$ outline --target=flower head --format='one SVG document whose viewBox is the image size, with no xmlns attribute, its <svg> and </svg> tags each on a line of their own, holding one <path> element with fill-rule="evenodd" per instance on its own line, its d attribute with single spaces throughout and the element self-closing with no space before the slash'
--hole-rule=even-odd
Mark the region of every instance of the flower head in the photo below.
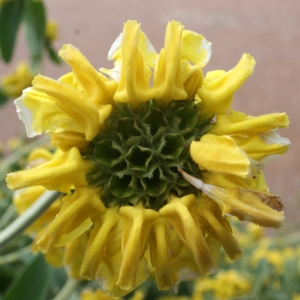
<svg viewBox="0 0 300 300">
<path fill-rule="evenodd" d="M 21 62 L 12 73 L 1 78 L 1 82 L 0 83 L 6 96 L 13 98 L 17 98 L 18 97 L 22 94 L 22 90 L 30 86 L 34 76 L 33 72 L 31 71 L 26 63 L 22 62 Z"/>
<path fill-rule="evenodd" d="M 65 45 L 58 54 L 70 65 L 72 71 L 56 80 L 39 75 L 35 77 L 32 88 L 24 90 L 23 95 L 15 101 L 20 119 L 24 121 L 29 137 L 47 132 L 61 152 L 50 160 L 31 169 L 9 174 L 7 178 L 8 186 L 12 189 L 40 186 L 65 193 L 60 209 L 55 218 L 41 230 L 36 239 L 36 247 L 44 253 L 51 253 L 61 247 L 65 249 L 81 249 L 76 259 L 78 270 L 75 275 L 88 279 L 97 278 L 104 290 L 110 294 L 121 296 L 127 294 L 147 279 L 147 264 L 152 264 L 158 288 L 163 291 L 173 286 L 177 290 L 179 283 L 212 273 L 217 269 L 220 247 L 224 248 L 229 257 L 234 260 L 241 256 L 241 249 L 233 235 L 227 216 L 232 215 L 264 226 L 279 227 L 284 217 L 280 198 L 270 195 L 261 169 L 271 158 L 288 150 L 289 142 L 274 132 L 275 128 L 288 126 L 288 117 L 284 114 L 274 114 L 257 117 L 248 116 L 232 110 L 231 105 L 233 95 L 253 71 L 255 62 L 250 55 L 244 54 L 236 67 L 229 72 L 219 71 L 209 72 L 204 79 L 202 69 L 209 60 L 211 54 L 210 43 L 201 35 L 187 30 L 178 22 L 172 21 L 167 26 L 164 47 L 158 55 L 136 21 L 127 21 L 123 31 L 112 45 L 108 58 L 114 61 L 114 68 L 95 70 L 79 50 L 70 45 Z M 63 262 L 68 266 L 72 260 L 71 250 Z"/>
<path fill-rule="evenodd" d="M 58 34 L 59 24 L 54 20 L 48 20 L 46 24 L 46 28 L 45 32 L 46 38 L 49 42 L 51 42 L 57 39 L 59 35 Z"/>
</svg>

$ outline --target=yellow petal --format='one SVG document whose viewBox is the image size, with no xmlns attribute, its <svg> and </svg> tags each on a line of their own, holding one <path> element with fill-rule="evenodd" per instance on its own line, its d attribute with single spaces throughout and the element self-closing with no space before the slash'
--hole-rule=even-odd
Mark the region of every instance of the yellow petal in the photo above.
<svg viewBox="0 0 300 300">
<path fill-rule="evenodd" d="M 53 248 L 51 251 L 44 255 L 44 257 L 47 263 L 56 268 L 60 268 L 64 266 L 63 265 L 64 249 L 62 248 Z"/>
<path fill-rule="evenodd" d="M 30 153 L 27 159 L 27 160 L 30 164 L 30 168 L 32 162 L 37 162 L 35 161 L 43 162 L 50 161 L 54 157 L 53 153 L 52 153 L 48 150 L 44 148 L 34 148 Z"/>
<path fill-rule="evenodd" d="M 80 93 L 73 87 L 60 81 L 56 81 L 52 79 L 39 75 L 33 80 L 33 86 L 38 90 L 54 98 L 57 106 L 69 116 L 77 122 L 80 126 L 85 134 L 87 140 L 90 141 L 95 137 L 99 130 L 99 115 L 98 110 L 96 105 L 89 101 L 86 96 Z"/>
<path fill-rule="evenodd" d="M 73 147 L 75 147 L 79 149 L 83 149 L 89 146 L 90 142 L 85 139 L 84 134 L 76 132 L 70 131 L 65 131 L 61 132 L 51 132 L 51 140 L 52 144 L 56 146 L 60 149 L 65 152 L 69 150 Z"/>
<path fill-rule="evenodd" d="M 151 262 L 155 271 L 155 276 L 157 285 L 160 290 L 165 290 L 174 285 L 174 292 L 177 293 L 179 284 L 184 281 L 190 281 L 200 276 L 199 270 L 195 262 L 192 252 L 181 239 L 176 231 L 171 224 L 163 218 L 159 218 L 154 222 L 149 239 L 150 254 Z"/>
<path fill-rule="evenodd" d="M 256 117 L 249 116 L 240 112 L 234 111 L 227 115 L 223 114 L 217 115 L 216 124 L 210 132 L 218 135 L 229 134 L 246 134 L 261 133 L 279 128 L 284 128 L 288 127 L 289 123 L 289 119 L 286 113 L 274 113 L 260 116 Z"/>
<path fill-rule="evenodd" d="M 48 130 L 58 131 L 65 130 L 70 130 L 78 132 L 83 132 L 83 130 L 78 122 L 68 115 L 61 109 L 56 105 L 56 99 L 48 95 L 33 88 L 28 88 L 23 91 L 22 96 L 14 101 L 17 108 L 17 112 L 19 117 L 23 122 L 26 128 L 27 133 L 28 137 L 33 137 L 42 133 Z"/>
<path fill-rule="evenodd" d="M 271 157 L 266 160 L 270 161 L 273 158 L 284 153 L 288 150 L 290 145 L 290 141 L 286 138 L 281 138 L 277 133 L 273 132 L 268 132 L 268 134 L 262 134 L 258 135 L 254 134 L 246 136 L 233 136 L 233 138 L 236 143 L 242 150 L 246 152 L 248 157 L 257 161 L 260 161 L 267 157 Z"/>
<path fill-rule="evenodd" d="M 149 209 L 145 209 L 141 203 L 137 206 L 124 206 L 120 208 L 120 214 L 123 216 L 124 228 L 122 244 L 122 250 L 123 256 L 118 279 L 116 283 L 121 289 L 130 290 L 136 287 L 136 282 L 137 270 L 139 262 L 142 259 L 148 245 L 148 241 L 150 230 L 154 221 L 160 216 L 156 211 Z"/>
<path fill-rule="evenodd" d="M 127 294 L 136 287 L 134 287 L 130 290 L 122 290 L 116 283 L 119 275 L 119 271 L 122 260 L 122 240 L 123 224 L 123 220 L 121 219 L 117 226 L 109 233 L 105 249 L 105 254 L 102 261 L 100 263 L 99 268 L 97 273 L 97 277 L 99 281 L 101 286 L 108 294 L 116 296 L 122 296 Z M 136 286 L 138 286 L 147 278 L 147 274 L 146 270 L 147 266 L 147 262 L 145 258 L 142 258 L 139 262 L 137 269 L 136 282 Z"/>
<path fill-rule="evenodd" d="M 187 98 L 187 94 L 184 89 L 182 80 L 181 75 L 181 46 L 183 27 L 180 22 L 173 21 L 168 23 L 166 31 L 165 40 L 165 44 L 164 48 L 160 52 L 157 64 L 155 68 L 154 81 L 153 88 L 155 92 L 154 98 L 161 100 L 166 103 L 170 102 L 172 100 L 183 100 Z"/>
<path fill-rule="evenodd" d="M 218 187 L 205 183 L 201 180 L 190 175 L 179 168 L 179 171 L 185 179 L 197 188 L 201 190 L 212 199 L 218 203 L 222 210 L 222 214 L 225 215 L 229 214 L 237 217 L 241 220 L 247 220 L 259 225 L 267 227 L 272 227 L 276 228 L 280 227 L 284 218 L 284 214 L 282 211 L 283 206 L 280 198 L 263 192 L 240 188 L 236 187 L 231 190 Z"/>
<path fill-rule="evenodd" d="M 69 44 L 70 45 L 64 45 L 62 49 L 61 48 L 59 52 L 59 56 L 72 67 L 72 71 L 85 90 L 88 96 L 89 100 L 96 104 L 104 104 L 112 102 L 112 98 L 117 86 L 116 82 L 108 79 L 103 75 L 95 70 L 89 62 L 82 54 L 78 49 Z"/>
<path fill-rule="evenodd" d="M 189 61 L 193 64 L 195 65 L 199 65 L 199 67 L 203 67 L 209 62 L 211 55 L 211 43 L 208 41 L 201 35 L 195 32 L 188 30 L 183 30 L 182 38 L 181 51 L 181 59 L 183 59 Z"/>
<path fill-rule="evenodd" d="M 9 173 L 6 178 L 7 184 L 10 189 L 17 189 L 30 186 L 42 185 L 48 189 L 52 189 L 60 191 L 64 193 L 70 193 L 70 188 L 74 185 L 85 186 L 87 183 L 85 178 L 84 165 L 80 152 L 77 148 L 73 148 L 59 156 L 55 157 L 50 161 L 32 169 L 20 171 L 13 173 Z"/>
<path fill-rule="evenodd" d="M 36 186 L 32 187 L 26 188 L 13 192 L 13 202 L 15 206 L 17 213 L 20 214 L 27 210 L 46 190 L 44 187 L 40 186 Z"/>
<path fill-rule="evenodd" d="M 63 204 L 61 210 L 53 222 L 49 225 L 44 233 L 41 237 L 37 242 L 38 247 L 41 252 L 45 253 L 52 249 L 62 236 L 71 232 L 80 226 L 86 219 L 91 218 L 97 214 L 101 213 L 106 209 L 96 194 L 95 190 L 91 188 L 78 188 L 72 195 L 68 195 L 63 198 Z"/>
<path fill-rule="evenodd" d="M 193 159 L 198 165 L 201 170 L 205 170 L 227 174 L 231 174 L 236 175 L 242 177 L 247 177 L 249 173 L 250 161 L 230 136 L 218 136 L 210 134 L 207 134 L 202 137 L 200 141 L 195 141 L 191 143 L 190 149 L 190 153 Z"/>
<path fill-rule="evenodd" d="M 100 289 L 98 289 L 94 291 L 85 289 L 81 294 L 80 296 L 80 300 L 121 300 L 121 298 L 117 297 L 110 296 Z"/>
<path fill-rule="evenodd" d="M 196 214 L 202 218 L 203 218 L 209 228 L 208 232 L 210 232 L 216 240 L 218 240 L 222 245 L 227 254 L 232 260 L 236 260 L 241 257 L 241 250 L 238 243 L 233 236 L 231 228 L 227 220 L 223 217 L 220 209 L 218 205 L 213 201 L 209 199 L 202 198 L 197 200 Z"/>
<path fill-rule="evenodd" d="M 217 71 L 209 72 L 204 80 L 203 86 L 198 90 L 198 95 L 202 101 L 200 109 L 200 114 L 225 114 L 229 107 L 230 109 L 233 94 L 237 91 L 246 80 L 253 72 L 255 64 L 255 59 L 248 54 L 244 54 L 236 67 L 226 73 L 227 72 Z"/>
<path fill-rule="evenodd" d="M 155 270 L 155 277 L 158 289 L 161 290 L 166 290 L 170 288 L 177 280 L 172 273 L 172 269 L 170 251 L 167 241 L 167 226 L 166 221 L 162 218 L 160 218 L 154 222 L 151 232 L 149 240 L 150 251 L 151 263 Z"/>
<path fill-rule="evenodd" d="M 120 221 L 121 217 L 118 211 L 119 207 L 115 207 L 109 208 L 101 215 L 97 216 L 88 242 L 84 259 L 82 264 L 81 271 L 81 277 L 88 279 L 94 279 L 98 270 L 100 262 L 101 262 L 104 256 L 105 250 L 106 245 L 109 234 L 112 230 Z"/>
<path fill-rule="evenodd" d="M 203 81 L 203 73 L 201 67 L 198 65 L 195 66 L 190 66 L 187 68 L 189 69 L 182 72 L 182 78 L 183 76 L 187 76 L 189 77 L 185 80 L 183 80 L 184 84 L 184 90 L 186 91 L 187 95 L 187 99 L 194 99 L 196 95 L 198 88 L 202 85 Z"/>
<path fill-rule="evenodd" d="M 80 274 L 80 270 L 82 263 L 83 260 L 85 256 L 85 251 L 89 236 L 89 231 L 86 231 L 81 235 L 67 244 L 66 244 L 65 248 L 65 252 L 63 260 L 64 265 L 68 275 L 72 278 L 76 278 L 80 279 L 81 278 Z M 61 249 L 56 247 L 52 249 Z"/>
<path fill-rule="evenodd" d="M 47 190 L 41 186 L 33 186 L 35 187 L 30 187 L 18 190 L 13 193 L 13 202 L 18 214 L 21 214 L 27 210 L 34 202 L 38 200 L 38 198 Z M 46 226 L 54 219 L 56 214 L 59 212 L 61 205 L 61 197 L 58 197 L 58 199 L 50 205 L 50 207 L 36 220 L 30 226 L 26 228 L 26 232 L 29 236 L 34 237 Z"/>
<path fill-rule="evenodd" d="M 150 82 L 151 70 L 146 60 L 144 60 L 145 56 L 140 46 L 140 38 L 141 40 L 141 45 L 144 45 L 145 39 L 143 35 L 141 35 L 140 26 L 136 21 L 127 21 L 124 26 L 122 41 L 122 52 L 120 80 L 117 90 L 114 96 L 114 100 L 117 102 L 137 104 L 141 102 L 147 101 L 153 98 L 153 94 L 149 86 Z"/>
<path fill-rule="evenodd" d="M 248 178 L 243 178 L 238 176 L 225 174 L 221 174 L 209 172 L 203 172 L 201 176 L 202 176 L 204 182 L 217 186 L 228 189 L 232 189 L 236 187 L 239 187 L 247 189 L 257 190 L 265 192 L 269 191 L 263 174 L 261 170 L 259 173 L 255 170 L 253 169 L 251 170 L 251 174 Z"/>
<path fill-rule="evenodd" d="M 55 244 L 55 247 L 60 247 L 64 246 L 77 238 L 85 232 L 90 228 L 92 227 L 93 223 L 90 218 L 87 218 L 87 219 L 80 224 L 80 225 L 70 232 L 66 234 L 63 234 Z"/>
<path fill-rule="evenodd" d="M 214 271 L 216 267 L 210 253 L 201 230 L 197 222 L 194 209 L 195 196 L 192 194 L 179 198 L 174 198 L 171 202 L 160 209 L 159 213 L 170 222 L 177 232 L 182 240 L 191 251 L 194 259 L 202 275 L 203 274 L 210 274 Z"/>
</svg>

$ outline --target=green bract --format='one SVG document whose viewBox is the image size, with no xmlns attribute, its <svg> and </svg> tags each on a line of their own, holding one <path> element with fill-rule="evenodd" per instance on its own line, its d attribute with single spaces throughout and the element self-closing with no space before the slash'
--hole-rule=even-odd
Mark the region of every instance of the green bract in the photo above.
<svg viewBox="0 0 300 300">
<path fill-rule="evenodd" d="M 197 105 L 192 101 L 171 101 L 165 110 L 157 100 L 151 100 L 143 104 L 141 109 L 135 110 L 128 104 L 117 104 L 106 122 L 106 131 L 99 133 L 93 140 L 91 144 L 83 153 L 83 157 L 95 163 L 96 170 L 88 174 L 87 179 L 91 185 L 103 187 L 102 200 L 107 207 L 113 206 L 117 204 L 122 205 L 136 204 L 139 200 L 144 199 L 146 207 L 158 210 L 167 202 L 171 191 L 180 196 L 196 192 L 195 188 L 182 178 L 177 171 L 178 167 L 184 168 L 188 173 L 198 177 L 200 172 L 199 168 L 192 160 L 189 154 L 189 146 L 192 141 L 197 140 L 208 131 L 211 126 L 211 119 L 200 119 Z"/>
</svg>

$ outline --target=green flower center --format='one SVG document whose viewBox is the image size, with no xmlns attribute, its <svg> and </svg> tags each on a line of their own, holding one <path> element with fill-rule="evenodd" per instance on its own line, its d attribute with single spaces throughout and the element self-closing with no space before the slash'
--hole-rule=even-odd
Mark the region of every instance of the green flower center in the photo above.
<svg viewBox="0 0 300 300">
<path fill-rule="evenodd" d="M 194 101 L 171 101 L 167 108 L 163 108 L 157 100 L 149 100 L 139 109 L 134 109 L 128 104 L 116 104 L 110 116 L 106 121 L 106 130 L 98 134 L 83 154 L 84 158 L 92 161 L 97 169 L 86 176 L 89 184 L 95 187 L 102 186 L 101 199 L 108 208 L 115 205 L 136 205 L 142 198 L 147 208 L 158 210 L 167 203 L 171 192 L 180 197 L 197 191 L 194 187 L 182 178 L 177 171 L 178 167 L 182 168 L 188 173 L 196 177 L 200 177 L 200 171 L 198 167 L 192 160 L 189 153 L 189 148 L 192 141 L 197 140 L 209 130 L 211 123 L 211 119 L 202 120 L 199 116 L 198 108 Z"/>
</svg>

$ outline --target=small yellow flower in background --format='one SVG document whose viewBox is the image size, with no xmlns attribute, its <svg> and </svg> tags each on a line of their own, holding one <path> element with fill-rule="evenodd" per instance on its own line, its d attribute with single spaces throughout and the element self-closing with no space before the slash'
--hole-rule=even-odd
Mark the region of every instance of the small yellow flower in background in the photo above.
<svg viewBox="0 0 300 300">
<path fill-rule="evenodd" d="M 214 299 L 219 300 L 227 300 L 246 294 L 251 288 L 251 283 L 249 279 L 248 279 L 242 274 L 235 270 L 230 270 L 228 271 L 221 271 L 213 278 L 208 278 L 210 277 L 199 279 L 196 281 L 192 298 L 194 300 L 200 300 L 204 299 L 205 293 L 212 292 Z"/>
<path fill-rule="evenodd" d="M 157 53 L 136 21 L 127 21 L 121 33 L 110 49 L 108 59 L 114 61 L 114 69 L 94 69 L 80 51 L 71 45 L 64 45 L 58 54 L 73 70 L 56 80 L 39 75 L 34 78 L 32 88 L 27 88 L 15 102 L 20 119 L 24 122 L 29 138 L 45 132 L 51 136 L 52 143 L 61 150 L 49 160 L 30 169 L 8 174 L 7 183 L 9 188 L 16 189 L 39 186 L 64 193 L 60 209 L 55 218 L 39 231 L 35 239 L 35 248 L 48 255 L 60 255 L 71 276 L 99 280 L 104 291 L 111 295 L 122 296 L 132 291 L 148 278 L 147 265 L 151 266 L 159 290 L 166 290 L 173 286 L 176 293 L 179 284 L 216 271 L 222 246 L 230 259 L 235 260 L 241 256 L 241 249 L 234 236 L 227 216 L 232 215 L 262 226 L 279 227 L 284 219 L 281 199 L 270 194 L 262 172 L 263 167 L 273 158 L 287 151 L 290 143 L 275 132 L 276 128 L 286 128 L 289 122 L 285 112 L 253 117 L 231 110 L 232 95 L 254 71 L 255 60 L 248 54 L 244 54 L 235 68 L 229 71 L 213 71 L 204 76 L 202 70 L 211 57 L 211 45 L 203 36 L 185 29 L 181 23 L 174 21 L 167 24 L 164 49 Z M 234 291 L 247 290 L 236 283 Z M 232 280 L 233 274 L 226 276 Z"/>
<path fill-rule="evenodd" d="M 122 298 L 110 296 L 106 294 L 106 293 L 99 289 L 95 290 L 95 291 L 87 289 L 85 291 L 84 289 L 80 296 L 80 299 L 83 300 L 117 300 Z"/>
<path fill-rule="evenodd" d="M 59 28 L 59 24 L 54 20 L 50 20 L 52 19 L 48 20 L 47 19 L 46 28 L 46 33 L 45 31 L 46 38 L 49 42 L 53 42 L 55 40 L 59 37 L 58 32 Z"/>
<path fill-rule="evenodd" d="M 81 293 L 80 298 L 82 300 L 120 300 L 124 298 L 110 296 L 108 295 L 103 291 L 99 289 L 95 290 L 95 291 L 88 289 L 86 289 Z M 142 291 L 138 290 L 136 290 L 133 295 L 133 296 L 128 299 L 131 300 L 143 300 L 144 298 L 144 294 Z"/>
<path fill-rule="evenodd" d="M 300 300 L 300 294 L 296 293 L 294 295 L 293 293 L 292 300 Z"/>
<path fill-rule="evenodd" d="M 271 246 L 270 239 L 266 238 L 265 238 L 260 241 L 260 244 L 258 248 L 253 251 L 251 260 L 251 264 L 253 267 L 257 265 L 261 260 L 265 260 L 271 265 L 275 268 L 276 273 L 281 274 L 285 271 L 284 269 L 286 266 L 286 262 L 291 261 L 295 258 L 297 258 L 298 257 L 297 250 L 291 247 L 286 247 L 282 249 L 278 248 L 279 249 L 272 249 Z"/>
<path fill-rule="evenodd" d="M 1 78 L 0 85 L 0 87 L 1 85 L 6 96 L 13 98 L 16 98 L 22 95 L 22 90 L 30 86 L 35 74 L 32 73 L 29 67 L 26 62 L 21 62 L 12 73 Z"/>
<path fill-rule="evenodd" d="M 13 151 L 17 149 L 24 144 L 24 142 L 21 138 L 17 137 L 12 137 L 14 138 L 10 138 L 7 142 L 7 146 L 10 151 Z"/>
</svg>

